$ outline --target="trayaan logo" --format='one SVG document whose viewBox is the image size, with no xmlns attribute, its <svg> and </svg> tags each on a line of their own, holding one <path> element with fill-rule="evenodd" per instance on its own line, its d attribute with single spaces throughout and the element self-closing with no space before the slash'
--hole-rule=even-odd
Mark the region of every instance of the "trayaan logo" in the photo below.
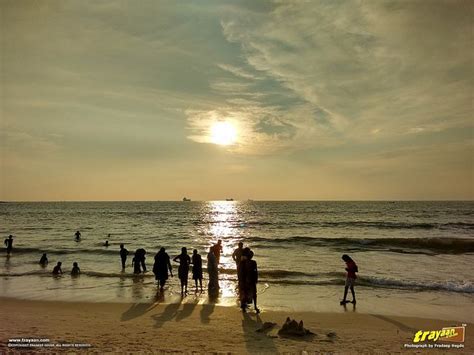
<svg viewBox="0 0 474 355">
<path fill-rule="evenodd" d="M 439 330 L 418 330 L 414 335 L 413 339 L 413 343 L 416 344 L 422 342 L 448 342 L 463 343 L 465 338 L 465 325 L 457 327 L 446 327 Z"/>
</svg>

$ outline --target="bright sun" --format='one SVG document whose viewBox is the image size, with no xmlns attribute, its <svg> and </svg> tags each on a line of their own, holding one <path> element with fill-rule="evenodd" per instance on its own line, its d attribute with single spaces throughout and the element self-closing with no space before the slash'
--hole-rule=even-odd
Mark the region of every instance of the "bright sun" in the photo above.
<svg viewBox="0 0 474 355">
<path fill-rule="evenodd" d="M 212 143 L 220 145 L 230 145 L 236 142 L 237 136 L 237 132 L 234 126 L 230 123 L 226 121 L 221 121 L 213 124 L 210 131 L 210 136 Z"/>
</svg>

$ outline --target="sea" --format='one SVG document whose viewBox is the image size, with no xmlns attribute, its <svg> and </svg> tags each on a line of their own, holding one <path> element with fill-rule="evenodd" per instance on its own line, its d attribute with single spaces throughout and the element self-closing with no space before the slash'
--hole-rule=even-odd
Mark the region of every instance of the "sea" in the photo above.
<svg viewBox="0 0 474 355">
<path fill-rule="evenodd" d="M 325 201 L 247 201 L 70 202 L 0 202 L 0 236 L 14 235 L 13 253 L 8 258 L 4 244 L 0 252 L 0 296 L 33 300 L 131 303 L 172 302 L 209 303 L 238 308 L 236 268 L 231 256 L 239 241 L 253 250 L 259 271 L 258 302 L 262 310 L 334 312 L 355 312 L 446 319 L 458 322 L 474 322 L 474 202 L 379 201 L 375 202 Z M 154 255 L 163 246 L 172 259 L 184 246 L 190 253 L 196 248 L 204 260 L 204 292 L 196 291 L 190 274 L 187 296 L 181 297 L 176 262 L 173 266 L 176 276 L 170 279 L 164 293 L 159 295 L 152 270 Z M 221 239 L 223 246 L 219 275 L 220 291 L 218 295 L 208 295 L 207 288 L 206 258 L 209 247 Z M 359 272 L 355 288 L 358 304 L 339 305 L 344 289 L 345 265 L 341 258 L 344 253 L 350 255 L 358 265 Z M 146 250 L 148 272 L 134 276 L 131 264 L 133 254 L 138 247 Z M 119 243 L 124 243 L 130 254 L 125 271 L 120 270 Z M 53 277 L 51 271 L 58 261 L 62 262 L 63 276 Z M 73 262 L 77 262 L 81 270 L 81 277 L 70 277 Z M 45 268 L 39 266 L 39 259 L 46 252 L 50 264 Z M 81 241 L 76 243 L 74 234 L 78 230 L 82 235 Z"/>
</svg>

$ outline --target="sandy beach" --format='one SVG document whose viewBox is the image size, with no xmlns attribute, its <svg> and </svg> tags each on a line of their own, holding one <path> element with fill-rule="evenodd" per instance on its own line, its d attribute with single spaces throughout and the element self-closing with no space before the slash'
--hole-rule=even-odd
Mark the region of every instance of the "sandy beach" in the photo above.
<svg viewBox="0 0 474 355">
<path fill-rule="evenodd" d="M 37 352 L 67 351 L 82 352 L 110 352 L 213 353 L 304 353 L 324 352 L 337 353 L 421 353 L 428 353 L 430 349 L 404 349 L 404 343 L 412 343 L 414 333 L 419 330 L 433 330 L 461 324 L 453 321 L 361 314 L 350 305 L 345 313 L 294 312 L 290 314 L 270 311 L 257 315 L 251 311 L 244 315 L 236 308 L 194 303 L 189 300 L 185 303 L 161 304 L 157 302 L 132 304 L 112 303 L 84 303 L 36 301 L 1 298 L 0 303 L 0 353 L 16 350 L 8 347 L 9 339 L 47 339 L 54 348 L 34 347 Z M 303 338 L 282 338 L 277 333 L 287 316 L 304 321 L 305 327 L 316 334 Z M 469 334 L 473 324 L 468 324 L 466 338 L 463 349 L 438 349 L 432 351 L 441 352 L 472 353 L 474 340 Z M 278 324 L 267 332 L 257 332 L 266 321 Z M 82 344 L 83 348 L 71 348 L 72 344 Z M 61 348 L 55 344 L 63 344 Z"/>
</svg>

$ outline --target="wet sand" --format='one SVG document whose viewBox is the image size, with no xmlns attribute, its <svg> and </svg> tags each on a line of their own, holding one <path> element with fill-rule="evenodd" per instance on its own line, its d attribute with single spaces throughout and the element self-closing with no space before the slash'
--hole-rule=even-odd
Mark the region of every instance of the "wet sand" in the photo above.
<svg viewBox="0 0 474 355">
<path fill-rule="evenodd" d="M 40 339 L 48 338 L 51 344 L 90 344 L 90 348 L 72 348 L 68 345 L 52 348 L 33 348 L 38 352 L 49 353 L 53 351 L 98 352 L 115 352 L 210 353 L 286 353 L 319 352 L 344 353 L 431 353 L 429 349 L 404 349 L 404 343 L 412 343 L 414 333 L 419 330 L 433 330 L 460 324 L 456 321 L 360 314 L 349 304 L 345 313 L 287 312 L 264 311 L 258 316 L 251 310 L 245 315 L 236 307 L 225 307 L 189 301 L 185 303 L 161 304 L 157 302 L 132 304 L 29 301 L 6 298 L 0 298 L 0 353 L 15 350 L 8 347 L 8 341 L 15 338 Z M 287 316 L 304 321 L 305 327 L 316 334 L 302 339 L 278 337 L 277 333 Z M 449 349 L 432 351 L 438 353 L 472 353 L 474 349 L 474 338 L 471 334 L 472 324 L 467 324 L 464 349 Z M 267 332 L 256 332 L 264 322 L 274 322 L 278 325 Z"/>
</svg>

